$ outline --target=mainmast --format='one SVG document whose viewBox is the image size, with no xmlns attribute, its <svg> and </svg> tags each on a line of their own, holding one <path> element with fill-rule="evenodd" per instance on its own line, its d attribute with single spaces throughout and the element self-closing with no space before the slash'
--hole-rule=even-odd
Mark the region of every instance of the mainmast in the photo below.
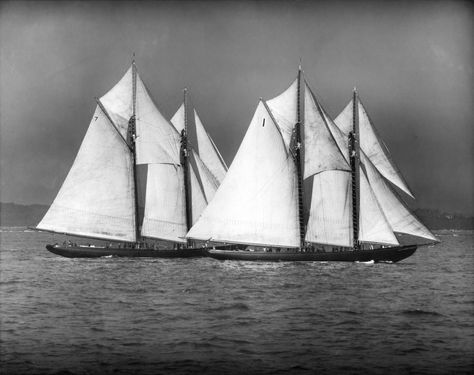
<svg viewBox="0 0 474 375">
<path fill-rule="evenodd" d="M 300 240 L 300 248 L 304 248 L 305 240 L 304 216 L 303 197 L 303 183 L 302 160 L 301 153 L 302 155 L 302 142 L 301 129 L 303 120 L 301 114 L 303 110 L 304 94 L 301 90 L 302 75 L 301 64 L 298 71 L 297 88 L 297 122 L 294 128 L 294 157 L 296 165 L 297 174 L 298 198 L 298 208 Z"/>
<path fill-rule="evenodd" d="M 181 156 L 181 164 L 183 168 L 184 180 L 185 201 L 186 211 L 186 221 L 187 231 L 189 231 L 192 226 L 192 207 L 190 187 L 189 180 L 190 182 L 189 164 L 188 160 L 189 154 L 187 134 L 188 134 L 187 117 L 187 90 L 185 87 L 184 92 L 184 128 L 181 133 L 181 148 L 180 152 Z M 187 245 L 190 246 L 191 242 L 188 238 Z"/>
<path fill-rule="evenodd" d="M 359 119 L 359 108 L 358 97 L 356 89 L 354 87 L 353 98 L 353 119 L 352 130 L 349 134 L 349 147 L 351 171 L 352 191 L 352 209 L 353 231 L 353 246 L 354 250 L 360 250 L 359 235 L 359 223 L 360 201 L 360 152 Z"/>
<path fill-rule="evenodd" d="M 132 154 L 133 175 L 134 185 L 134 196 L 135 218 L 135 225 L 136 241 L 139 242 L 140 240 L 139 210 L 138 197 L 138 184 L 137 177 L 136 154 L 136 108 L 137 72 L 135 62 L 133 58 L 132 65 L 132 91 L 133 95 L 132 106 L 132 115 L 129 121 L 128 128 L 128 141 L 131 148 Z"/>
</svg>

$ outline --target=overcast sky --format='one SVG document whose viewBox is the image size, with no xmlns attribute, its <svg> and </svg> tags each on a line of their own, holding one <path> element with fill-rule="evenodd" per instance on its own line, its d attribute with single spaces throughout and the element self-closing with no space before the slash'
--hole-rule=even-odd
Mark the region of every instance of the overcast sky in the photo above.
<svg viewBox="0 0 474 375">
<path fill-rule="evenodd" d="M 163 114 L 170 119 L 182 100 L 182 89 L 187 85 L 200 116 L 228 164 L 232 161 L 260 97 L 271 98 L 285 89 L 295 77 L 301 56 L 305 76 L 327 110 L 334 118 L 351 98 L 352 88 L 356 85 L 369 114 L 416 197 L 415 207 L 473 214 L 473 176 L 474 166 L 473 143 L 472 34 L 473 9 L 469 2 L 453 1 L 400 1 L 388 2 L 354 1 L 308 2 L 304 1 L 176 2 L 4 2 L 0 3 L 0 147 L 0 201 L 5 202 L 51 204 L 74 159 L 95 108 L 94 97 L 102 95 L 118 81 L 127 69 L 134 51 L 139 71 Z"/>
</svg>

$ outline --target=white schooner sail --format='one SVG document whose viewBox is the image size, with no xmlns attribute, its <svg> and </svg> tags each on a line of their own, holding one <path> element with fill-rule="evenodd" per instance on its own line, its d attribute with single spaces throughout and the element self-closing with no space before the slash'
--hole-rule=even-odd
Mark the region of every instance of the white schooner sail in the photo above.
<svg viewBox="0 0 474 375">
<path fill-rule="evenodd" d="M 351 111 L 346 108 L 339 121 L 343 129 L 339 129 L 327 115 L 304 79 L 300 69 L 297 79 L 279 96 L 259 104 L 237 154 L 214 198 L 188 233 L 187 238 L 211 241 L 273 246 L 278 247 L 304 247 L 308 244 L 315 244 L 359 248 L 361 243 L 399 245 L 395 232 L 405 233 L 436 241 L 434 237 L 406 208 L 393 193 L 385 180 L 390 178 L 409 194 L 409 190 L 382 145 L 377 148 L 374 139 L 378 141 L 365 110 L 360 110 L 361 125 L 360 134 L 361 140 L 369 132 L 369 141 L 361 141 L 360 159 L 354 167 L 355 149 L 350 147 L 348 138 L 353 120 Z M 305 215 L 303 205 L 306 201 L 310 215 Z"/>
<path fill-rule="evenodd" d="M 416 236 L 434 241 L 438 241 L 431 232 L 413 215 L 400 198 L 393 190 L 388 182 L 392 183 L 408 194 L 413 197 L 398 169 L 394 163 L 388 156 L 388 150 L 385 145 L 378 144 L 372 148 L 378 150 L 378 152 L 373 152 L 371 157 L 365 152 L 363 139 L 366 135 L 369 139 L 379 142 L 375 129 L 369 120 L 367 113 L 363 108 L 362 103 L 358 100 L 359 108 L 359 114 L 363 120 L 360 124 L 365 123 L 364 127 L 360 127 L 361 147 L 361 163 L 363 167 L 364 174 L 369 182 L 378 203 L 382 209 L 389 224 L 394 232 Z M 334 122 L 327 117 L 331 130 L 335 136 L 341 148 L 347 148 L 347 135 L 350 130 L 349 118 L 347 116 L 347 112 L 353 113 L 352 107 L 349 111 L 348 105 Z M 389 178 L 383 173 L 387 171 L 391 171 L 390 175 L 394 178 Z M 353 107 L 353 99 L 349 104 Z M 376 167 L 377 162 L 381 167 Z"/>
<path fill-rule="evenodd" d="M 187 230 L 200 214 L 214 194 L 226 172 L 226 167 L 216 147 L 205 130 L 194 109 L 197 131 L 202 139 L 199 143 L 199 152 L 194 150 L 193 144 L 186 143 L 187 122 L 183 115 L 182 121 L 174 117 L 171 123 L 159 111 L 150 96 L 133 63 L 120 81 L 107 93 L 97 100 L 98 105 L 74 163 L 51 207 L 38 225 L 37 229 L 88 237 L 131 242 L 139 241 L 140 236 L 184 243 Z M 136 166 L 146 166 L 146 188 L 143 218 L 138 215 L 138 190 L 142 188 L 137 180 Z M 187 220 L 187 214 L 192 215 L 190 224 Z M 187 179 L 184 169 L 188 170 Z"/>
</svg>

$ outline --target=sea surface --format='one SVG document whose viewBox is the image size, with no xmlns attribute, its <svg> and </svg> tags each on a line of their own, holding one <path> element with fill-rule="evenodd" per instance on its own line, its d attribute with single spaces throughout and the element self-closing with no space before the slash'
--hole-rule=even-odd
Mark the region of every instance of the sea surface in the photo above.
<svg viewBox="0 0 474 375">
<path fill-rule="evenodd" d="M 34 232 L 21 228 L 2 228 L 0 234 L 0 374 L 346 374 L 453 374 L 474 373 L 474 233 L 467 231 L 437 231 L 441 243 L 434 247 L 421 248 L 411 257 L 397 264 L 324 263 L 317 262 L 263 263 L 220 261 L 205 258 L 172 260 L 103 258 L 99 259 L 67 259 L 49 253 L 45 248 L 46 243 L 63 242 L 63 236 Z"/>
</svg>

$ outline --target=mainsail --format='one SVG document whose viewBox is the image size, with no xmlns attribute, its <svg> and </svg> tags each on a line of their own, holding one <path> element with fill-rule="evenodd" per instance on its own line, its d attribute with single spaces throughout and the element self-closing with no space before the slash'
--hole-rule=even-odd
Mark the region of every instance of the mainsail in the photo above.
<svg viewBox="0 0 474 375">
<path fill-rule="evenodd" d="M 184 123 L 181 129 L 167 120 L 159 111 L 150 96 L 133 63 L 119 82 L 108 92 L 98 100 L 98 106 L 74 163 L 56 198 L 44 218 L 38 225 L 39 229 L 97 238 L 134 242 L 141 236 L 183 243 L 189 226 L 187 219 L 188 212 L 192 215 L 191 223 L 195 222 L 214 194 L 227 169 L 215 146 L 196 115 L 200 137 L 206 136 L 202 147 L 204 158 L 210 162 L 211 168 L 191 148 L 187 149 L 185 135 L 181 131 L 186 128 Z M 143 218 L 139 218 L 138 195 L 141 188 L 145 188 Z M 137 166 L 146 170 L 146 186 L 139 186 Z M 189 182 L 185 178 L 184 168 L 189 168 Z M 187 197 L 191 198 L 187 207 Z M 184 105 L 182 111 L 184 120 Z"/>
<path fill-rule="evenodd" d="M 293 160 L 271 115 L 262 101 L 257 108 L 243 141 L 225 178 L 213 199 L 206 208 L 201 216 L 188 233 L 187 238 L 222 242 L 295 247 L 299 247 L 299 232 L 298 223 L 295 166 Z"/>
<path fill-rule="evenodd" d="M 75 160 L 61 188 L 45 216 L 37 226 L 38 229 L 81 236 L 135 242 L 134 186 L 132 175 L 132 160 L 128 146 L 98 105 Z"/>
</svg>

